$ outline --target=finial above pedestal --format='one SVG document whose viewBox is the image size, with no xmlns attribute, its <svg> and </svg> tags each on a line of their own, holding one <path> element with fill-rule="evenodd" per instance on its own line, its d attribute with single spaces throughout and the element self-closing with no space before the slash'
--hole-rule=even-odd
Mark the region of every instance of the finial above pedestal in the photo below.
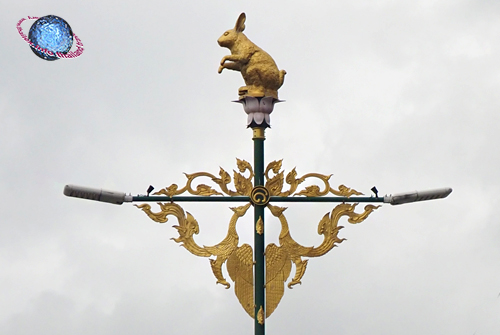
<svg viewBox="0 0 500 335">
<path fill-rule="evenodd" d="M 218 44 L 222 47 L 226 47 L 231 51 L 231 55 L 224 56 L 221 61 L 218 71 L 220 73 L 225 69 L 240 71 L 247 86 L 240 87 L 238 92 L 241 99 L 248 97 L 263 98 L 268 96 L 278 100 L 278 89 L 282 86 L 286 72 L 285 70 L 279 70 L 275 62 L 271 56 L 248 39 L 243 33 L 245 26 L 244 24 L 246 19 L 245 13 L 241 13 L 234 28 L 226 31 L 218 40 Z"/>
</svg>

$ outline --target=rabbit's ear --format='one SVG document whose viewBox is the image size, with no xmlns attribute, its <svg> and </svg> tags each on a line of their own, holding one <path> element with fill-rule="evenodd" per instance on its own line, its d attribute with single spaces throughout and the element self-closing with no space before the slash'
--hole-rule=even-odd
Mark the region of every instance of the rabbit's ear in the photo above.
<svg viewBox="0 0 500 335">
<path fill-rule="evenodd" d="M 238 32 L 243 32 L 245 28 L 244 22 L 245 24 L 246 17 L 245 13 L 241 13 L 238 19 L 237 20 L 235 27 L 235 30 Z"/>
</svg>

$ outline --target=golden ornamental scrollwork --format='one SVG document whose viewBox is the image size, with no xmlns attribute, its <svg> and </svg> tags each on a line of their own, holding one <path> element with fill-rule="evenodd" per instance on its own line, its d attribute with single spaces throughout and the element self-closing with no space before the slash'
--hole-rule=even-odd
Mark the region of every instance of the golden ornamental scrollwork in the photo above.
<svg viewBox="0 0 500 335">
<path fill-rule="evenodd" d="M 254 176 L 254 172 L 251 164 L 244 160 L 237 159 L 237 164 L 239 172 L 233 171 L 233 178 L 224 169 L 220 168 L 219 177 L 207 172 L 200 172 L 189 174 L 185 174 L 187 181 L 185 186 L 181 188 L 175 183 L 154 193 L 154 195 L 165 195 L 171 197 L 180 195 L 186 192 L 193 195 L 204 196 L 220 195 L 237 196 L 251 196 L 254 202 L 259 204 L 266 204 L 268 200 L 264 203 L 260 199 L 268 199 L 269 196 L 279 196 L 283 197 L 294 196 L 318 197 L 327 195 L 330 193 L 339 196 L 349 197 L 353 195 L 362 195 L 364 194 L 341 184 L 335 190 L 330 184 L 330 179 L 332 175 L 324 175 L 317 173 L 308 173 L 298 178 L 295 167 L 284 178 L 284 173 L 281 169 L 282 165 L 282 160 L 274 161 L 268 164 L 265 173 L 266 182 L 264 187 L 258 186 L 254 188 L 252 180 Z M 218 191 L 211 186 L 204 184 L 193 185 L 194 180 L 201 177 L 210 178 L 218 187 L 221 191 Z M 299 185 L 308 179 L 313 178 L 319 180 L 321 186 L 317 185 L 311 185 L 297 191 Z M 283 192 L 283 189 L 285 183 L 289 185 L 289 189 Z M 235 190 L 230 189 L 229 185 L 233 180 Z M 248 171 L 248 176 L 243 175 Z"/>
<path fill-rule="evenodd" d="M 270 194 L 266 187 L 262 186 L 257 186 L 252 189 L 250 196 L 250 201 L 255 205 L 265 205 L 269 203 L 270 199 Z"/>
<path fill-rule="evenodd" d="M 268 245 L 266 249 L 266 314 L 268 318 L 276 308 L 280 301 L 284 293 L 284 286 L 291 272 L 292 262 L 295 266 L 295 273 L 292 279 L 287 283 L 289 288 L 297 284 L 301 284 L 301 280 L 306 270 L 308 260 L 303 260 L 302 257 L 318 257 L 325 254 L 338 244 L 345 240 L 338 237 L 338 231 L 344 227 L 338 225 L 339 219 L 347 215 L 349 223 L 359 223 L 368 217 L 368 215 L 380 206 L 367 205 L 362 213 L 354 213 L 357 204 L 339 204 L 333 209 L 331 213 L 327 213 L 320 221 L 318 225 L 318 234 L 323 235 L 323 242 L 317 247 L 305 247 L 297 243 L 292 237 L 290 233 L 288 223 L 283 213 L 287 209 L 284 207 L 273 206 L 269 204 L 267 205 L 273 216 L 278 218 L 281 224 L 281 229 L 279 237 L 279 247 L 273 243 Z"/>
<path fill-rule="evenodd" d="M 298 177 L 295 168 L 285 176 L 281 168 L 282 161 L 272 161 L 264 171 L 266 185 L 253 187 L 252 180 L 254 173 L 250 164 L 243 160 L 237 159 L 238 172 L 234 171 L 233 178 L 221 168 L 218 176 L 205 172 L 186 174 L 187 180 L 186 185 L 180 189 L 175 183 L 155 193 L 171 197 L 187 192 L 194 195 L 207 196 L 217 195 L 248 196 L 250 201 L 242 206 L 230 208 L 233 213 L 230 219 L 226 236 L 221 242 L 212 246 L 201 246 L 195 240 L 195 235 L 199 234 L 200 228 L 196 219 L 176 203 L 158 203 L 159 211 L 153 211 L 149 204 L 135 205 L 157 223 L 166 223 L 169 216 L 174 216 L 178 222 L 174 227 L 179 235 L 174 240 L 194 255 L 209 258 L 210 267 L 216 279 L 216 283 L 224 285 L 227 290 L 231 285 L 224 276 L 222 268 L 226 263 L 227 273 L 234 283 L 234 291 L 240 303 L 249 316 L 254 317 L 255 310 L 254 301 L 254 258 L 252 246 L 245 244 L 239 245 L 239 236 L 236 229 L 237 221 L 246 214 L 252 205 L 265 206 L 280 223 L 281 228 L 278 240 L 280 244 L 270 243 L 265 249 L 265 282 L 266 302 L 265 309 L 260 306 L 258 318 L 263 321 L 273 313 L 284 295 L 285 285 L 291 289 L 295 285 L 300 284 L 308 264 L 308 258 L 323 256 L 344 240 L 338 237 L 338 233 L 342 227 L 338 223 L 341 218 L 346 217 L 348 222 L 355 224 L 363 221 L 380 206 L 366 205 L 361 213 L 355 213 L 358 204 L 341 203 L 322 217 L 317 226 L 317 233 L 323 236 L 323 241 L 317 246 L 303 247 L 292 238 L 287 220 L 284 214 L 286 207 L 273 206 L 270 202 L 272 196 L 303 196 L 310 197 L 323 196 L 331 193 L 345 197 L 362 194 L 341 184 L 336 191 L 331 187 L 329 180 L 331 176 L 311 173 Z M 209 177 L 219 189 L 203 184 L 194 185 L 194 180 L 201 177 Z M 264 226 L 263 217 L 259 217 L 255 225 L 256 232 L 260 235 L 264 234 Z M 300 184 L 309 178 L 320 180 L 319 185 L 312 185 L 299 189 Z M 234 191 L 228 186 L 234 180 Z M 288 190 L 283 190 L 285 182 L 288 186 Z M 290 280 L 293 268 L 294 272 Z"/>
<path fill-rule="evenodd" d="M 155 221 L 161 223 L 167 222 L 167 216 L 171 215 L 176 217 L 179 224 L 173 226 L 179 234 L 179 237 L 172 239 L 176 242 L 179 243 L 195 256 L 208 257 L 215 256 L 215 259 L 210 259 L 210 263 L 213 273 L 217 280 L 217 283 L 229 288 L 230 284 L 227 282 L 222 273 L 222 266 L 237 249 L 251 247 L 245 244 L 238 248 L 239 237 L 236 231 L 236 224 L 239 218 L 243 216 L 251 205 L 250 203 L 243 206 L 230 209 L 234 212 L 231 218 L 226 236 L 219 244 L 212 246 L 201 246 L 196 243 L 193 236 L 199 234 L 199 227 L 198 223 L 190 213 L 186 212 L 178 205 L 174 203 L 158 203 L 161 212 L 155 213 L 151 211 L 151 206 L 147 204 L 135 205 L 139 208 Z M 251 271 L 252 261 L 252 253 L 250 252 L 250 260 L 242 260 L 243 263 L 249 265 Z M 233 277 L 230 269 L 228 268 L 229 275 Z M 249 256 L 244 253 L 238 256 L 244 255 Z"/>
<path fill-rule="evenodd" d="M 324 175 L 316 173 L 309 173 L 297 178 L 297 173 L 294 167 L 284 178 L 284 173 L 281 169 L 282 165 L 282 160 L 270 162 L 265 170 L 266 187 L 270 192 L 271 196 L 282 196 L 282 197 L 302 195 L 308 197 L 316 197 L 328 195 L 330 193 L 339 196 L 349 197 L 353 195 L 362 195 L 363 193 L 359 192 L 344 185 L 339 185 L 337 190 L 331 187 L 329 180 L 332 175 Z M 309 178 L 315 178 L 320 180 L 322 184 L 322 187 L 315 185 L 308 186 L 297 192 L 297 189 L 299 185 Z M 283 191 L 285 181 L 289 185 L 289 189 L 287 191 Z M 270 176 L 271 171 L 273 175 Z"/>
<path fill-rule="evenodd" d="M 237 164 L 239 172 L 234 171 L 233 177 L 235 190 L 231 190 L 228 185 L 232 182 L 230 174 L 220 167 L 219 177 L 207 172 L 201 172 L 190 174 L 185 174 L 187 181 L 185 187 L 179 188 L 177 184 L 173 184 L 154 193 L 154 195 L 165 195 L 171 197 L 179 195 L 188 192 L 189 194 L 201 196 L 223 195 L 236 196 L 249 196 L 253 188 L 252 178 L 254 177 L 253 167 L 247 161 L 243 160 L 237 159 Z M 196 179 L 203 177 L 209 178 L 219 187 L 220 192 L 208 185 L 204 184 L 199 184 L 195 187 L 193 187 L 193 181 Z M 244 172 L 248 172 L 248 177 L 243 176 Z"/>
</svg>

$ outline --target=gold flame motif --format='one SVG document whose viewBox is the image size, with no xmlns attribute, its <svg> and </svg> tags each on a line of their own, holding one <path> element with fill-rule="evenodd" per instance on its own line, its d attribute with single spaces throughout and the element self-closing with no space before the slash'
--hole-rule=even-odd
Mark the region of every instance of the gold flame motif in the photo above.
<svg viewBox="0 0 500 335">
<path fill-rule="evenodd" d="M 165 195 L 170 197 L 183 194 L 183 193 L 187 192 L 193 195 L 206 196 L 219 195 L 223 195 L 223 193 L 229 196 L 249 196 L 253 188 L 252 179 L 254 177 L 254 173 L 251 164 L 244 160 L 237 159 L 237 165 L 240 173 L 234 171 L 234 184 L 236 191 L 228 189 L 228 185 L 232 182 L 231 177 L 224 169 L 220 168 L 219 177 L 207 172 L 201 172 L 190 174 L 185 174 L 188 180 L 185 186 L 179 189 L 177 184 L 173 184 L 154 193 L 154 195 Z M 196 179 L 201 177 L 208 177 L 220 188 L 221 192 L 218 192 L 208 185 L 202 184 L 197 185 L 194 190 L 192 184 L 195 179 Z M 248 171 L 250 176 L 246 177 L 241 174 L 247 171 Z"/>
</svg>

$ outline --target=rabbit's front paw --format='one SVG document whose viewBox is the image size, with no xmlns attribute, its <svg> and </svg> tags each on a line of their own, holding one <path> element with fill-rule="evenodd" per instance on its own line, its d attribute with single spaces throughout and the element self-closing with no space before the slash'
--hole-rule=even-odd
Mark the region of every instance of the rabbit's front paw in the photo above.
<svg viewBox="0 0 500 335">
<path fill-rule="evenodd" d="M 220 64 L 220 65 L 224 65 L 224 64 L 227 60 L 227 56 L 225 56 L 221 59 Z"/>
</svg>

